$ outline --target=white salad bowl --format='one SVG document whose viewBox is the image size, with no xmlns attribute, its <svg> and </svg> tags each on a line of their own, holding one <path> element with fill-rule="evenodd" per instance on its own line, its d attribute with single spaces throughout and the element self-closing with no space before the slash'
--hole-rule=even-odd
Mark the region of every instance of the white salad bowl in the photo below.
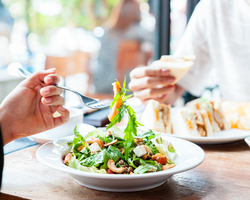
<svg viewBox="0 0 250 200">
<path fill-rule="evenodd" d="M 98 190 L 106 191 L 119 192 L 128 192 L 145 190 L 157 187 L 165 183 L 172 175 L 189 170 L 201 164 L 205 157 L 205 153 L 200 147 L 193 143 L 180 139 L 166 136 L 162 135 L 162 138 L 172 143 L 178 155 L 175 160 L 176 166 L 170 169 L 162 171 L 143 174 L 132 174 L 128 175 L 124 174 L 105 174 L 86 172 L 71 168 L 67 166 L 63 163 L 62 157 L 66 154 L 68 150 L 61 148 L 55 147 L 52 142 L 47 143 L 43 145 L 37 150 L 36 155 L 38 161 L 47 166 L 51 168 L 68 174 L 79 184 L 86 187 Z M 73 137 L 69 137 L 65 140 L 72 141 Z"/>
</svg>

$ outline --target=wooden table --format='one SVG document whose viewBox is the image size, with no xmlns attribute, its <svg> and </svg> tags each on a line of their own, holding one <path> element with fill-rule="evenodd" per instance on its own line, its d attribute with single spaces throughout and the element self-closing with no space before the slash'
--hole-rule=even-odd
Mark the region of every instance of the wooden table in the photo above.
<svg viewBox="0 0 250 200">
<path fill-rule="evenodd" d="M 69 175 L 49 168 L 41 164 L 36 160 L 35 153 L 39 145 L 35 146 L 12 153 L 5 156 L 5 163 L 3 176 L 3 184 L 0 199 L 20 199 L 24 198 L 31 199 L 51 199 L 55 200 L 60 199 L 97 199 L 108 200 L 112 199 L 116 200 L 145 199 L 211 199 L 215 200 L 218 199 L 250 199 L 250 149 L 244 141 L 237 142 L 220 145 L 201 145 L 206 154 L 206 158 L 202 164 L 194 169 L 181 173 L 175 175 L 171 178 L 163 185 L 157 188 L 146 191 L 127 193 L 115 193 L 98 191 L 86 188 L 77 184 Z"/>
</svg>

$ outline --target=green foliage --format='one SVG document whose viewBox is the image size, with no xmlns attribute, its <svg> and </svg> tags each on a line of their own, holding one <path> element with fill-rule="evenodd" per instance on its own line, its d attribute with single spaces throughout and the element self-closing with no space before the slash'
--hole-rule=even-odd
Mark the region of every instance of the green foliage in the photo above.
<svg viewBox="0 0 250 200">
<path fill-rule="evenodd" d="M 107 129 L 111 128 L 113 126 L 117 123 L 121 121 L 125 113 L 127 113 L 129 118 L 127 125 L 124 131 L 125 135 L 124 137 L 125 141 L 124 144 L 125 156 L 125 160 L 128 160 L 128 156 L 130 151 L 131 146 L 135 143 L 133 135 L 136 136 L 137 136 L 137 128 L 139 125 L 142 126 L 144 126 L 138 122 L 136 118 L 135 112 L 133 110 L 130 106 L 125 104 L 125 100 L 132 96 L 130 95 L 126 96 L 126 92 L 129 91 L 126 87 L 126 77 L 125 77 L 123 85 L 123 88 L 120 88 L 120 90 L 115 96 L 111 104 L 110 108 L 112 108 L 116 101 L 121 97 L 122 97 L 123 101 L 121 106 L 117 110 L 119 111 L 118 112 L 111 122 L 107 127 Z"/>
<path fill-rule="evenodd" d="M 104 150 L 103 150 L 97 154 L 94 154 L 91 156 L 79 162 L 84 166 L 91 167 L 93 166 L 98 167 L 100 166 L 100 169 L 107 169 L 107 163 L 109 159 L 114 160 L 112 161 L 116 162 L 118 161 L 120 157 L 116 154 L 116 152 L 106 150 L 105 148 Z"/>
<path fill-rule="evenodd" d="M 24 8 L 24 11 L 20 17 L 21 19 L 25 20 L 28 25 L 30 32 L 37 34 L 40 42 L 43 43 L 47 43 L 49 40 L 51 35 L 51 31 L 58 27 L 80 27 L 85 29 L 91 31 L 97 26 L 102 26 L 105 21 L 109 18 L 112 8 L 122 0 L 49 0 L 62 6 L 62 10 L 59 14 L 54 16 L 44 15 L 35 9 L 34 2 L 46 3 L 46 0 L 31 0 L 27 1 L 21 0 L 12 0 L 5 3 L 6 7 L 10 7 L 14 4 L 18 3 L 19 7 Z"/>
</svg>

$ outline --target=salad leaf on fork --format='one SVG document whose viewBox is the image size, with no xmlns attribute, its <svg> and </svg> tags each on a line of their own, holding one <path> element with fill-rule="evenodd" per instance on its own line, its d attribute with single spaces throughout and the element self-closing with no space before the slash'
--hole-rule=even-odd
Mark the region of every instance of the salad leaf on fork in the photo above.
<svg viewBox="0 0 250 200">
<path fill-rule="evenodd" d="M 137 127 L 140 126 L 144 126 L 138 122 L 135 113 L 132 108 L 128 105 L 125 104 L 125 101 L 133 95 L 126 95 L 126 92 L 129 91 L 126 87 L 126 76 L 123 84 L 123 88 L 118 88 L 117 90 L 117 86 L 120 86 L 119 82 L 117 81 L 113 84 L 114 88 L 115 96 L 111 104 L 110 108 L 112 108 L 112 114 L 108 116 L 114 116 L 109 118 L 110 119 L 110 123 L 107 127 L 107 129 L 111 128 L 113 126 L 117 123 L 121 122 L 122 119 L 125 113 L 128 113 L 128 117 L 129 119 L 126 127 L 124 131 L 125 135 L 124 137 L 125 141 L 124 147 L 125 155 L 125 160 L 128 160 L 128 156 L 130 151 L 130 147 L 135 143 L 133 135 L 137 136 Z M 115 110 L 116 111 L 115 115 L 114 114 Z"/>
</svg>

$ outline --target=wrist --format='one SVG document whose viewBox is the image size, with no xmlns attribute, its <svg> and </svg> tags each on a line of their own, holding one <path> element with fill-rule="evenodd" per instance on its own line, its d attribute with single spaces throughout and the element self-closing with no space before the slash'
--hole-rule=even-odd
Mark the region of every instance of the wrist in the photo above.
<svg viewBox="0 0 250 200">
<path fill-rule="evenodd" d="M 0 126 L 2 135 L 3 145 L 5 145 L 11 141 L 13 140 L 13 136 L 11 132 L 11 125 L 9 123 L 11 122 L 11 118 L 9 121 L 8 118 L 3 110 L 3 108 L 2 110 L 0 105 Z"/>
</svg>

